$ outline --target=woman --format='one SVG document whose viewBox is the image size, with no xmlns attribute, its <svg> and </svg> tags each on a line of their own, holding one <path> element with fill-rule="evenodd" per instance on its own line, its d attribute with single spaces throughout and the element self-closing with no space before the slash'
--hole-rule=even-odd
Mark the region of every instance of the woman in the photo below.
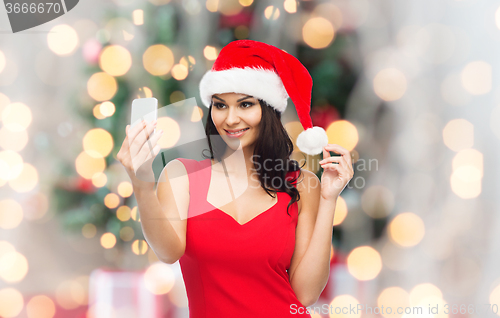
<svg viewBox="0 0 500 318">
<path fill-rule="evenodd" d="M 130 130 L 127 125 L 127 136 L 117 157 L 125 167 L 132 181 L 141 216 L 141 223 L 145 238 L 160 260 L 170 264 L 179 260 L 188 296 L 190 317 L 311 317 L 306 307 L 315 303 L 328 281 L 333 218 L 337 198 L 354 174 L 349 151 L 337 145 L 327 143 L 325 131 L 318 127 L 313 127 L 309 116 L 312 81 L 305 67 L 291 55 L 275 47 L 257 41 L 243 40 L 232 42 L 222 49 L 211 70 L 207 72 L 200 82 L 200 95 L 205 106 L 209 107 L 206 129 L 210 150 L 210 158 L 200 161 L 179 158 L 168 163 L 161 176 L 155 194 L 154 183 L 138 180 L 132 168 L 153 159 L 160 151 L 157 145 L 150 154 L 147 137 L 155 145 L 162 133 L 151 134 L 156 123 L 139 125 Z M 305 129 L 297 139 L 297 145 L 301 151 L 310 154 L 323 153 L 324 158 L 320 163 L 324 170 L 321 181 L 311 172 L 299 169 L 294 161 L 288 159 L 294 147 L 280 120 L 289 95 L 294 103 L 300 120 Z M 222 143 L 218 144 L 211 139 L 213 135 L 221 137 Z M 243 160 L 234 159 L 236 151 L 241 151 Z M 329 151 L 338 152 L 341 156 L 331 157 Z M 225 190 L 222 186 L 226 180 L 231 182 Z"/>
</svg>

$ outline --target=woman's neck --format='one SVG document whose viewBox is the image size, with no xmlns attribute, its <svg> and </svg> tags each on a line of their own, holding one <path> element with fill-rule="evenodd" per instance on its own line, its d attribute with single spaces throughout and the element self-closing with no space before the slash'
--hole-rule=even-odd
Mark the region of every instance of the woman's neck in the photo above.
<svg viewBox="0 0 500 318">
<path fill-rule="evenodd" d="M 253 155 L 254 148 L 250 147 L 240 148 L 236 150 L 231 149 L 230 147 L 226 147 L 226 150 L 224 154 L 221 159 L 223 162 L 223 166 L 227 173 L 238 175 L 244 173 L 246 170 L 246 175 L 249 176 L 254 172 L 254 163 L 252 159 Z M 213 163 L 222 164 L 222 162 L 218 162 L 216 159 Z"/>
</svg>

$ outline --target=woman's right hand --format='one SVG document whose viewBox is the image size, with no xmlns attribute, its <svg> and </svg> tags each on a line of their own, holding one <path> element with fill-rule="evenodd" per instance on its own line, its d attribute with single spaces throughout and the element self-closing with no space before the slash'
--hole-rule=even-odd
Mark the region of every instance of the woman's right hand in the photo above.
<svg viewBox="0 0 500 318">
<path fill-rule="evenodd" d="M 117 155 L 117 159 L 122 163 L 131 179 L 134 190 L 138 189 L 145 190 L 154 190 L 155 179 L 152 167 L 152 163 L 161 148 L 157 143 L 163 132 L 161 129 L 152 134 L 156 126 L 157 121 L 155 120 L 147 124 L 144 120 L 132 128 L 128 124 L 126 127 L 126 136 Z"/>
</svg>

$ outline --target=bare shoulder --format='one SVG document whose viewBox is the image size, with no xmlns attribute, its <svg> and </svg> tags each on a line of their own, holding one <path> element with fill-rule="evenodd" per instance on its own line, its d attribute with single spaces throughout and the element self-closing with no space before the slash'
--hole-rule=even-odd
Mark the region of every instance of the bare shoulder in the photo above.
<svg viewBox="0 0 500 318">
<path fill-rule="evenodd" d="M 168 172 L 174 172 L 178 170 L 182 171 L 180 172 L 185 172 L 187 171 L 185 166 L 183 162 L 182 161 L 178 159 L 173 159 L 175 160 L 171 160 L 168 164 L 167 162 L 166 168 L 170 171 Z"/>
<path fill-rule="evenodd" d="M 320 181 L 316 174 L 310 171 L 305 169 L 300 169 L 301 172 L 297 182 L 297 190 L 298 188 L 300 194 L 314 192 L 314 188 L 320 186 Z"/>
<path fill-rule="evenodd" d="M 298 202 L 299 215 L 303 211 L 302 206 L 309 206 L 314 205 L 315 202 L 319 202 L 319 199 L 321 191 L 321 184 L 319 179 L 316 174 L 310 171 L 305 169 L 300 169 L 301 172 L 297 182 L 297 189 L 300 195 L 300 199 Z"/>
<path fill-rule="evenodd" d="M 189 187 L 189 181 L 187 168 L 182 161 L 177 159 L 173 159 L 167 163 L 160 174 L 158 181 L 158 187 L 160 183 L 164 183 L 168 180 L 171 184 L 174 178 L 176 182 L 181 182 L 187 184 Z"/>
</svg>

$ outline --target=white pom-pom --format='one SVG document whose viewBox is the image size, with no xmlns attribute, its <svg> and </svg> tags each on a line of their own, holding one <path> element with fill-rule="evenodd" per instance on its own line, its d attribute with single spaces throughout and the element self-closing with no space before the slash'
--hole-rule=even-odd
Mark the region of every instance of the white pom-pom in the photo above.
<svg viewBox="0 0 500 318">
<path fill-rule="evenodd" d="M 328 138 L 326 133 L 324 129 L 315 125 L 314 127 L 308 129 L 300 133 L 297 139 L 296 144 L 299 150 L 309 155 L 313 155 L 317 154 L 322 153 L 323 149 L 328 143 Z"/>
</svg>

